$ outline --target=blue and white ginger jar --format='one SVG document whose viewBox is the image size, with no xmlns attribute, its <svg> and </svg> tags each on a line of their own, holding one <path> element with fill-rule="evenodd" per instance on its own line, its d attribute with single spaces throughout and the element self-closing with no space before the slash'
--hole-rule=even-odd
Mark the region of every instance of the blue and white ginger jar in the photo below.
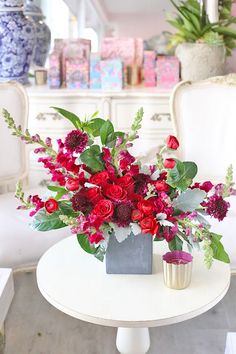
<svg viewBox="0 0 236 354">
<path fill-rule="evenodd" d="M 45 65 L 47 57 L 49 53 L 51 41 L 51 33 L 49 28 L 45 22 L 43 21 L 45 17 L 44 16 L 40 8 L 33 3 L 33 0 L 27 0 L 26 3 L 24 10 L 24 13 L 27 18 L 31 18 L 34 22 L 36 30 L 36 45 L 33 60 L 33 64 L 43 67 Z"/>
<path fill-rule="evenodd" d="M 28 84 L 28 74 L 35 47 L 35 28 L 33 22 L 24 16 L 23 9 L 24 0 L 0 0 L 0 82 L 15 80 L 23 84 Z"/>
</svg>

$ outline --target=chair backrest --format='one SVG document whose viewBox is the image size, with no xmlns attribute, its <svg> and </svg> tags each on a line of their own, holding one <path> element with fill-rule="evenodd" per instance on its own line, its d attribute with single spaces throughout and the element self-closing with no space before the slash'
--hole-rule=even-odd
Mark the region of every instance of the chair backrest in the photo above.
<svg viewBox="0 0 236 354">
<path fill-rule="evenodd" d="M 236 74 L 231 74 L 224 77 L 218 77 L 195 83 L 185 82 L 180 83 L 175 89 L 172 95 L 171 103 L 172 117 L 176 136 L 180 139 L 180 144 L 179 157 L 184 160 L 195 161 L 198 165 L 199 169 L 198 178 L 202 180 L 211 178 L 215 181 L 223 180 L 228 166 L 232 163 L 236 172 Z"/>
<path fill-rule="evenodd" d="M 15 183 L 19 178 L 23 178 L 26 174 L 27 166 L 26 161 L 26 149 L 25 144 L 21 142 L 21 140 L 11 135 L 11 133 L 3 119 L 2 110 L 4 108 L 8 110 L 15 121 L 17 125 L 21 125 L 24 130 L 27 125 L 28 111 L 28 98 L 25 89 L 21 84 L 14 82 L 8 82 L 4 83 L 0 83 L 0 186 L 6 186 Z"/>
</svg>

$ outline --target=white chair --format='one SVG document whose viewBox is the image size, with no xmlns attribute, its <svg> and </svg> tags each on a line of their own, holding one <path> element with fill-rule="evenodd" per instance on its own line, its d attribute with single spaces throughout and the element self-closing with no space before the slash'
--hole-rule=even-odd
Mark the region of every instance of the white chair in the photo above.
<svg viewBox="0 0 236 354">
<path fill-rule="evenodd" d="M 19 204 L 14 197 L 14 193 L 5 193 L 15 184 L 17 180 L 26 178 L 28 170 L 26 151 L 26 145 L 21 142 L 19 138 L 12 136 L 3 119 L 2 114 L 2 108 L 7 109 L 15 120 L 17 124 L 22 126 L 23 128 L 27 127 L 28 109 L 28 98 L 25 89 L 18 83 L 11 82 L 0 84 L 0 187 L 4 193 L 0 195 L 0 267 L 5 267 L 16 268 L 36 264 L 41 255 L 52 245 L 56 242 L 70 234 L 70 232 L 67 228 L 43 233 L 33 231 L 29 226 L 31 218 L 28 215 L 28 211 L 24 212 L 16 209 Z M 26 190 L 26 194 L 40 194 L 42 189 Z"/>
<path fill-rule="evenodd" d="M 223 181 L 229 164 L 233 164 L 235 174 L 233 175 L 236 179 L 236 106 L 235 102 L 236 94 L 236 75 L 232 74 L 224 77 L 218 77 L 195 83 L 185 82 L 180 83 L 175 89 L 172 95 L 171 105 L 173 122 L 176 136 L 180 139 L 179 157 L 184 160 L 194 161 L 198 164 L 199 170 L 196 180 L 202 181 L 211 179 L 214 182 Z M 212 230 L 223 235 L 223 241 L 226 249 L 230 255 L 232 268 L 236 268 L 236 197 L 230 197 L 231 209 L 227 217 L 223 222 L 219 222 L 215 219 L 211 218 Z"/>
</svg>

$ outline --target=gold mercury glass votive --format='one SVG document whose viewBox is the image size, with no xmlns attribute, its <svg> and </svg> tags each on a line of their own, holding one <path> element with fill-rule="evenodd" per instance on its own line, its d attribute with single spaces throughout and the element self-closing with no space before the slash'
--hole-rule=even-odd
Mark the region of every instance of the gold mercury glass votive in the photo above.
<svg viewBox="0 0 236 354">
<path fill-rule="evenodd" d="M 166 286 L 172 289 L 176 289 L 178 290 L 187 288 L 190 285 L 192 272 L 192 262 L 193 258 L 191 254 L 183 251 L 173 251 L 166 253 L 163 257 L 163 268 L 164 282 Z"/>
<path fill-rule="evenodd" d="M 35 70 L 34 75 L 35 73 L 35 84 L 38 85 L 45 85 L 47 82 L 47 70 L 41 69 L 37 69 L 39 70 Z"/>
</svg>

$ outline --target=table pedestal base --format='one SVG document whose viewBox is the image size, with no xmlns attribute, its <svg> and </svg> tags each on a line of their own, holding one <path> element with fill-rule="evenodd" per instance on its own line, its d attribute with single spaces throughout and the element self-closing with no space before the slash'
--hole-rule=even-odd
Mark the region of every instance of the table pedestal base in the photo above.
<svg viewBox="0 0 236 354">
<path fill-rule="evenodd" d="M 116 345 L 118 350 L 121 354 L 146 354 L 148 351 L 150 347 L 150 339 L 149 332 L 148 328 L 118 328 L 117 333 Z"/>
</svg>

